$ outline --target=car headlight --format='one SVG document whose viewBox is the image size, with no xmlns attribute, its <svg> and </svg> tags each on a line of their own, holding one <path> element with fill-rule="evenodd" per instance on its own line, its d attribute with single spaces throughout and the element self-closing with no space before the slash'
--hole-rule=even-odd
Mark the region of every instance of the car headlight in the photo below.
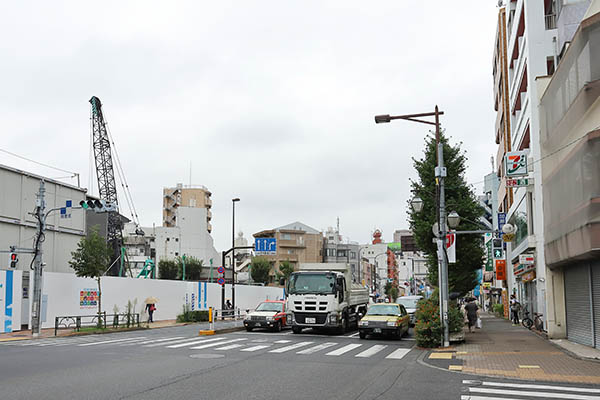
<svg viewBox="0 0 600 400">
<path fill-rule="evenodd" d="M 368 326 L 368 321 L 360 321 L 359 324 L 359 326 L 366 327 Z"/>
<path fill-rule="evenodd" d="M 397 326 L 397 321 L 387 321 L 387 326 L 389 327 L 393 327 Z"/>
<path fill-rule="evenodd" d="M 275 318 L 272 316 L 267 316 L 266 319 L 267 321 L 271 321 Z"/>
</svg>

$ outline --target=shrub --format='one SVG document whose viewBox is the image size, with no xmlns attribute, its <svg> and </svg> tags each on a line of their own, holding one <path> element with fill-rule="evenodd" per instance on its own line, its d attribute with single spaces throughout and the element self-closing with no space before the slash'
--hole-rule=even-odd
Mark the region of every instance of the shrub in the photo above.
<svg viewBox="0 0 600 400">
<path fill-rule="evenodd" d="M 440 321 L 439 310 L 439 302 L 436 291 L 430 298 L 419 301 L 416 313 L 415 335 L 418 346 L 429 348 L 439 346 L 441 342 L 442 328 Z M 450 304 L 448 313 L 449 327 L 449 333 L 462 331 L 464 324 L 464 316 L 461 310 L 454 304 Z"/>
<path fill-rule="evenodd" d="M 504 314 L 504 309 L 503 304 L 494 304 L 493 307 L 493 312 L 498 315 L 501 316 L 505 315 Z"/>
<path fill-rule="evenodd" d="M 188 322 L 205 322 L 209 320 L 209 312 L 206 310 L 197 310 L 193 311 L 189 310 L 189 306 L 183 306 L 183 313 L 177 316 L 177 323 Z"/>
</svg>

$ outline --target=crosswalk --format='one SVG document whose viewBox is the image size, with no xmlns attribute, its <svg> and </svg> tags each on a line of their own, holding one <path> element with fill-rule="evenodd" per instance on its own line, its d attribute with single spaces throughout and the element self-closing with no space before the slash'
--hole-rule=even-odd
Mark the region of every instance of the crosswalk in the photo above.
<svg viewBox="0 0 600 400">
<path fill-rule="evenodd" d="M 537 399 L 578 400 L 600 400 L 600 389 L 588 387 L 548 384 L 533 384 L 520 382 L 504 381 L 487 381 L 463 380 L 463 395 L 462 393 L 459 400 L 516 400 L 529 399 L 533 400 Z"/>
<path fill-rule="evenodd" d="M 396 344 L 348 343 L 333 341 L 318 341 L 312 337 L 300 338 L 296 340 L 282 339 L 275 337 L 262 338 L 254 336 L 243 337 L 231 335 L 209 337 L 161 336 L 150 337 L 145 335 L 94 335 L 66 338 L 57 338 L 3 343 L 7 345 L 27 347 L 45 347 L 52 346 L 59 347 L 70 346 L 82 349 L 106 348 L 135 347 L 143 349 L 160 348 L 171 351 L 191 351 L 208 350 L 218 352 L 230 352 L 253 353 L 262 352 L 275 355 L 283 354 L 299 356 L 316 355 L 322 355 L 328 357 L 350 357 L 360 359 L 378 357 L 393 360 L 399 360 L 403 358 L 410 352 L 411 348 L 400 347 Z"/>
</svg>

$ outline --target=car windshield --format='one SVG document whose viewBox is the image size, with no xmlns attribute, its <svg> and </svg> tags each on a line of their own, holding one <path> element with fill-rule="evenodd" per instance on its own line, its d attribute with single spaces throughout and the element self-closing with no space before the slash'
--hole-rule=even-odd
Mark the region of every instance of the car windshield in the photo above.
<svg viewBox="0 0 600 400">
<path fill-rule="evenodd" d="M 289 281 L 289 294 L 302 294 L 306 293 L 319 294 L 333 294 L 335 283 L 333 274 L 329 273 L 300 273 L 298 274 L 291 274 Z"/>
<path fill-rule="evenodd" d="M 281 303 L 268 302 L 264 302 L 260 304 L 257 306 L 256 311 L 272 311 L 279 312 L 283 311 L 283 304 Z"/>
<path fill-rule="evenodd" d="M 398 298 L 396 301 L 397 303 L 402 304 L 405 308 L 410 309 L 415 309 L 417 308 L 417 304 L 420 299 L 421 298 Z"/>
<path fill-rule="evenodd" d="M 400 313 L 399 307 L 395 305 L 374 305 L 369 308 L 366 315 L 396 315 Z"/>
</svg>

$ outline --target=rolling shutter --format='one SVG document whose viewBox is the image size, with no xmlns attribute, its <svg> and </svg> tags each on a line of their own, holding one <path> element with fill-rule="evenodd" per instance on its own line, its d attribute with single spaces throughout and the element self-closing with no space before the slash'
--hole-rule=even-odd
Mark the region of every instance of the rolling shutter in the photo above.
<svg viewBox="0 0 600 400">
<path fill-rule="evenodd" d="M 564 272 L 567 322 L 567 334 L 568 340 L 578 343 L 590 346 L 594 346 L 594 340 L 592 326 L 590 294 L 590 272 L 588 262 L 574 266 L 566 267 Z"/>
<path fill-rule="evenodd" d="M 595 346 L 596 348 L 600 349 L 600 262 L 592 262 L 591 269 L 592 267 L 592 288 L 593 306 L 594 320 Z"/>
</svg>

